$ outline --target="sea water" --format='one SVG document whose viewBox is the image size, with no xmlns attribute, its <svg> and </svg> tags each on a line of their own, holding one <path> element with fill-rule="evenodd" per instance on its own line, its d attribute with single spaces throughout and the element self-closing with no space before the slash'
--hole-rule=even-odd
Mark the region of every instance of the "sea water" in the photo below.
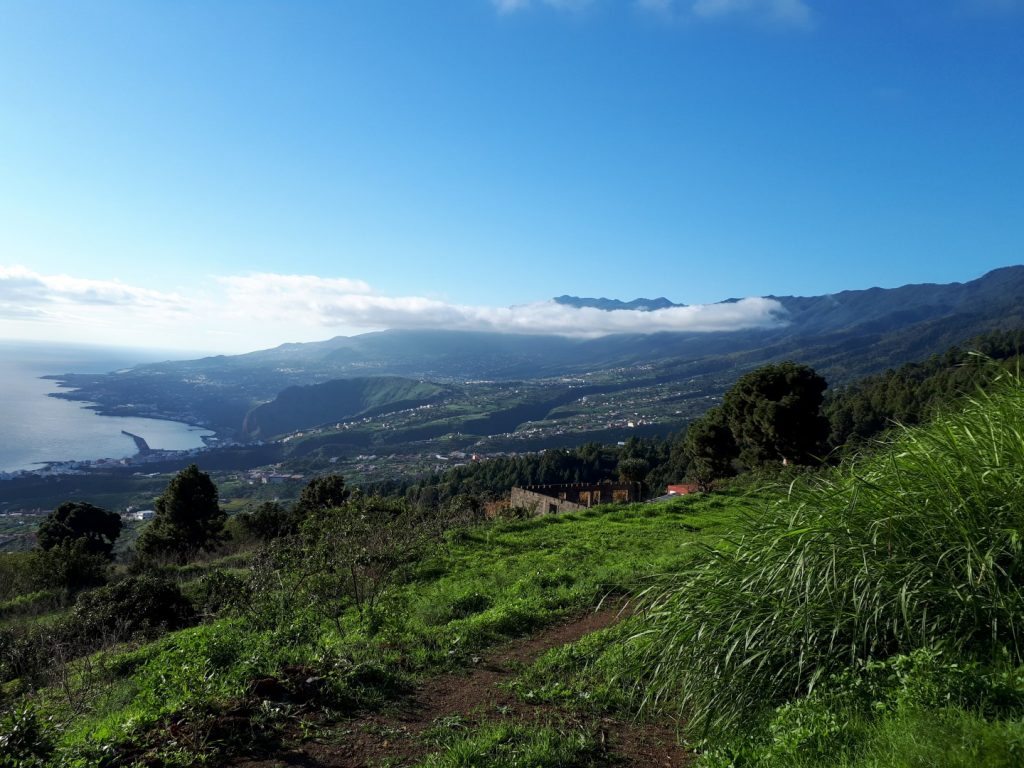
<svg viewBox="0 0 1024 768">
<path fill-rule="evenodd" d="M 49 461 L 86 460 L 129 457 L 138 452 L 134 440 L 123 434 L 122 430 L 144 437 L 151 449 L 184 450 L 203 446 L 202 437 L 213 432 L 183 423 L 145 418 L 101 416 L 81 403 L 47 396 L 61 389 L 55 381 L 39 378 L 49 374 L 110 372 L 141 363 L 170 359 L 165 353 L 15 342 L 0 342 L 0 471 L 31 469 Z"/>
</svg>

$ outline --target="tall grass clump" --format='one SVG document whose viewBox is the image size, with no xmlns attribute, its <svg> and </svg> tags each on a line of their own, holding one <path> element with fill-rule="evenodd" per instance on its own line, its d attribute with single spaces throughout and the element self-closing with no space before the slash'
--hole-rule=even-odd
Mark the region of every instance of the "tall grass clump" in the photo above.
<svg viewBox="0 0 1024 768">
<path fill-rule="evenodd" d="M 987 392 L 967 398 L 926 426 L 896 429 L 870 453 L 813 479 L 796 482 L 758 516 L 745 519 L 730 542 L 708 550 L 706 558 L 646 593 L 644 654 L 634 662 L 643 673 L 643 703 L 679 707 L 690 719 L 692 733 L 723 733 L 749 718 L 813 689 L 818 682 L 842 669 L 923 647 L 939 648 L 955 656 L 1020 664 L 1024 655 L 1024 385 L 1019 376 L 1006 376 Z"/>
</svg>

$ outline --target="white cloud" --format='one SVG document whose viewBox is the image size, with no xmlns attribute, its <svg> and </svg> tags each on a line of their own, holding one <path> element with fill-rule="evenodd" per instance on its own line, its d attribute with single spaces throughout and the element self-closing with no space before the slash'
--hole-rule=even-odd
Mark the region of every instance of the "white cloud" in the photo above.
<svg viewBox="0 0 1024 768">
<path fill-rule="evenodd" d="M 215 277 L 206 293 L 171 293 L 133 286 L 117 281 L 90 280 L 62 275 L 43 275 L 21 267 L 0 268 L 0 337 L 47 338 L 170 347 L 183 346 L 244 350 L 266 347 L 285 342 L 321 339 L 329 335 L 386 329 L 442 329 L 594 337 L 617 333 L 694 332 L 727 331 L 784 324 L 782 305 L 771 299 L 751 298 L 731 303 L 677 307 L 649 311 L 578 308 L 549 301 L 506 307 L 456 304 L 428 297 L 380 295 L 362 280 L 268 273 Z M 46 335 L 31 329 L 41 326 L 51 329 Z"/>
<path fill-rule="evenodd" d="M 340 302 L 329 308 L 325 321 L 365 327 L 420 328 L 491 331 L 530 334 L 550 334 L 590 337 L 619 333 L 651 333 L 663 331 L 703 331 L 732 330 L 765 324 L 777 324 L 778 319 L 773 313 L 779 309 L 774 302 L 752 298 L 732 305 L 714 305 L 674 308 L 647 312 L 623 310 L 607 311 L 591 308 L 576 308 L 549 301 L 509 307 L 489 307 L 454 305 L 420 298 L 353 297 L 350 301 Z"/>
<path fill-rule="evenodd" d="M 594 0 L 538 0 L 539 4 L 548 6 L 557 10 L 574 11 L 578 11 L 590 5 Z M 491 0 L 491 2 L 498 12 L 504 14 L 517 12 L 529 8 L 532 4 L 531 0 Z"/>
<path fill-rule="evenodd" d="M 530 3 L 530 0 L 492 0 L 492 3 L 500 13 L 509 13 L 524 9 L 528 7 Z"/>
<path fill-rule="evenodd" d="M 745 16 L 766 19 L 779 24 L 801 28 L 810 28 L 813 24 L 813 16 L 810 6 L 803 0 L 635 0 L 637 6 L 644 10 L 667 16 L 688 16 L 703 20 L 717 20 Z"/>
<path fill-rule="evenodd" d="M 636 0 L 636 6 L 644 10 L 665 15 L 671 14 L 674 9 L 674 0 Z"/>
<path fill-rule="evenodd" d="M 651 333 L 665 331 L 720 331 L 780 324 L 781 305 L 772 300 L 752 298 L 733 303 L 670 308 L 653 311 L 606 311 L 593 308 L 579 308 L 547 301 L 509 307 L 493 307 L 456 304 L 419 296 L 395 297 L 374 293 L 361 281 L 263 273 L 254 275 L 223 277 L 218 280 L 226 288 L 226 306 L 234 313 L 245 316 L 258 311 L 262 317 L 293 321 L 299 318 L 324 327 L 477 330 L 518 333 L 581 336 L 597 336 L 615 333 Z"/>
<path fill-rule="evenodd" d="M 229 297 L 246 306 L 263 305 L 272 305 L 282 298 L 290 302 L 297 300 L 314 307 L 320 302 L 335 297 L 371 293 L 371 288 L 365 281 L 342 278 L 324 278 L 312 275 L 286 275 L 274 273 L 256 273 L 242 276 L 226 276 L 217 278 L 218 282 L 225 287 Z"/>
<path fill-rule="evenodd" d="M 79 278 L 66 275 L 42 275 L 21 266 L 0 267 L 0 317 L 21 317 L 32 316 L 41 319 L 59 319 L 70 310 L 90 308 L 101 311 L 117 308 L 170 313 L 186 312 L 186 301 L 180 295 L 131 286 L 117 280 L 105 281 Z"/>
</svg>

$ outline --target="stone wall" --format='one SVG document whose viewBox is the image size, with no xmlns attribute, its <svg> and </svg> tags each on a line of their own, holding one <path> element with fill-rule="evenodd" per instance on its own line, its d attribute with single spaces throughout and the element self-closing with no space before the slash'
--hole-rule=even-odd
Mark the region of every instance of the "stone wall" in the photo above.
<svg viewBox="0 0 1024 768">
<path fill-rule="evenodd" d="M 560 499 L 525 489 L 516 487 L 511 490 L 511 504 L 512 508 L 522 508 L 528 510 L 535 515 L 570 511 L 585 508 L 576 503 Z"/>
<path fill-rule="evenodd" d="M 512 489 L 510 503 L 512 507 L 519 507 L 529 510 L 536 515 L 577 510 L 601 504 L 626 503 L 639 500 L 639 486 L 630 483 L 610 484 L 591 484 L 577 483 L 569 484 L 535 485 Z"/>
</svg>

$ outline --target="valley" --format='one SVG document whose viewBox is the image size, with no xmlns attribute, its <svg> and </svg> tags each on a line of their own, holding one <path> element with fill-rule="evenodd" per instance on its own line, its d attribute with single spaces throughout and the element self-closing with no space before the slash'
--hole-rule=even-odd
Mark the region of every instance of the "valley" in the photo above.
<svg viewBox="0 0 1024 768">
<path fill-rule="evenodd" d="M 290 344 L 249 354 L 140 365 L 108 374 L 52 374 L 62 388 L 54 396 L 88 405 L 103 414 L 157 417 L 202 426 L 214 431 L 205 448 L 184 452 L 152 452 L 116 463 L 76 462 L 0 481 L 0 513 L 49 507 L 75 493 L 96 497 L 116 508 L 151 505 L 155 478 L 163 478 L 194 461 L 213 473 L 237 509 L 256 499 L 292 498 L 303 481 L 325 472 L 340 472 L 356 486 L 400 482 L 474 461 L 524 455 L 594 442 L 614 445 L 635 438 L 665 437 L 680 431 L 715 403 L 740 374 L 769 362 L 791 359 L 814 366 L 834 389 L 869 374 L 934 355 L 977 334 L 1024 324 L 1024 266 L 997 270 L 967 283 L 849 291 L 825 297 L 775 297 L 789 320 L 777 328 L 734 332 L 616 335 L 592 339 L 450 331 L 391 331 L 305 344 Z M 557 302 L 617 311 L 615 302 L 562 296 Z M 662 300 L 639 300 L 650 312 L 666 306 Z"/>
</svg>

